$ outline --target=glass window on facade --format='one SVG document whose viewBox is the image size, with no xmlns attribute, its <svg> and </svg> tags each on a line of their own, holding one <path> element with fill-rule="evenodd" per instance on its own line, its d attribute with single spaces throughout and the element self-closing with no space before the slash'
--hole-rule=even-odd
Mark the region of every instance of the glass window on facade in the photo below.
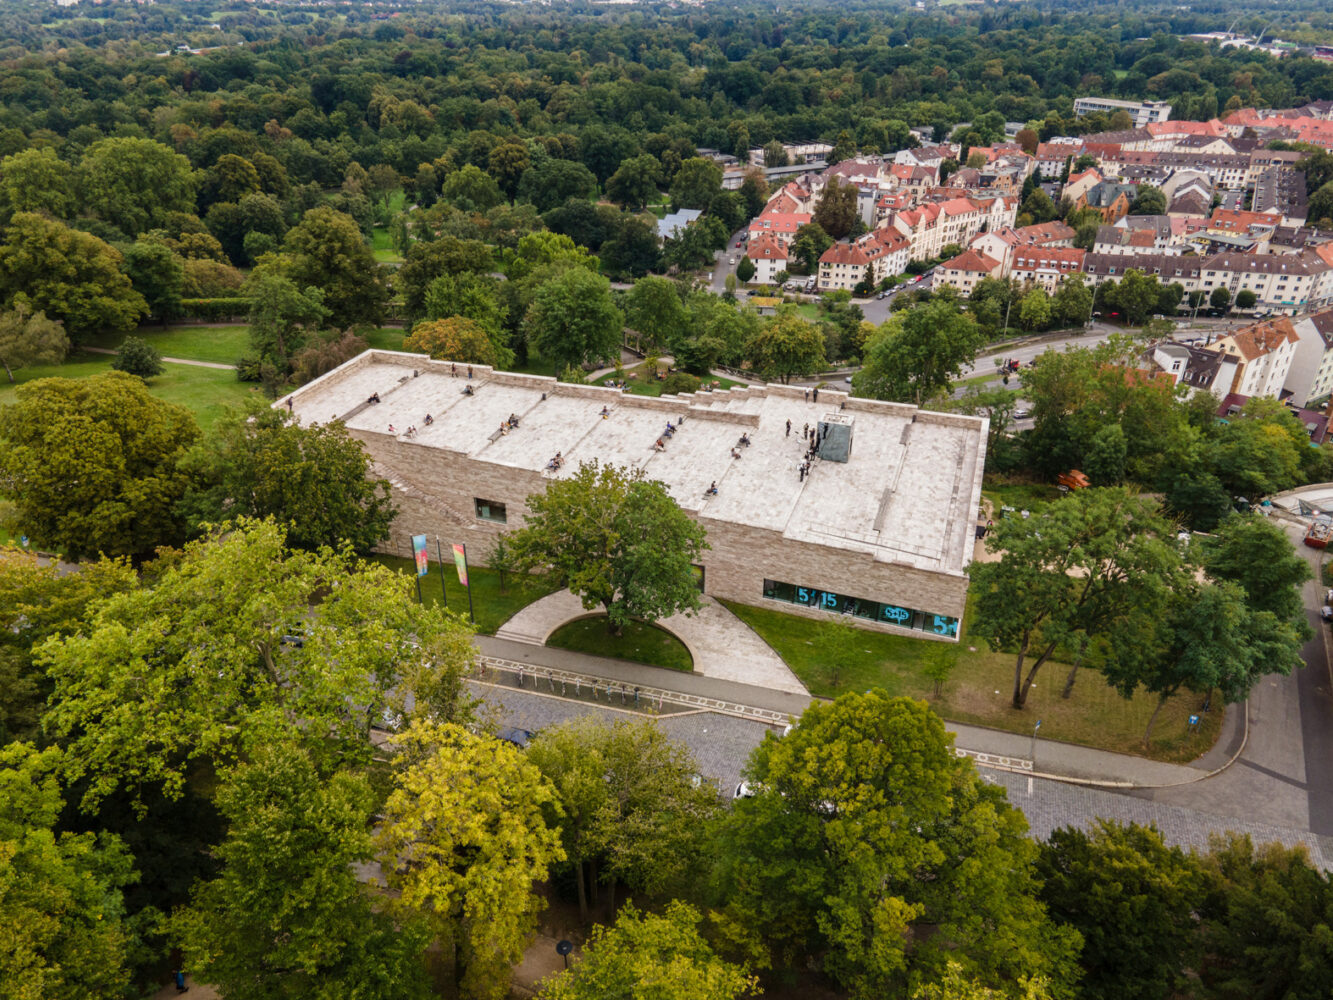
<svg viewBox="0 0 1333 1000">
<path fill-rule="evenodd" d="M 769 579 L 764 579 L 763 596 L 768 599 L 805 606 L 832 614 L 845 615 L 957 639 L 958 619 L 948 616 L 940 615 L 866 599 Z"/>
<path fill-rule="evenodd" d="M 478 498 L 474 498 L 476 518 L 499 523 L 507 523 L 507 516 L 506 505 L 502 503 Z"/>
</svg>

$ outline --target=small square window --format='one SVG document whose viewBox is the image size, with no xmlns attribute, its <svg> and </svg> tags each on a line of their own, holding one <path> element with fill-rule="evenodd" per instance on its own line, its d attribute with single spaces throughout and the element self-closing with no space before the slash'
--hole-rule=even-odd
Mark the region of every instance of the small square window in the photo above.
<svg viewBox="0 0 1333 1000">
<path fill-rule="evenodd" d="M 475 512 L 478 519 L 499 523 L 507 523 L 506 504 L 474 497 Z"/>
</svg>

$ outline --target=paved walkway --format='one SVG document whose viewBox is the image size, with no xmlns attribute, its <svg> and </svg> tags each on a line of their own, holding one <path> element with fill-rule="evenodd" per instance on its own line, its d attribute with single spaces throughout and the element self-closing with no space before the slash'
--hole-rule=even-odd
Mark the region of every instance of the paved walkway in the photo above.
<svg viewBox="0 0 1333 1000">
<path fill-rule="evenodd" d="M 755 632 L 710 597 L 703 596 L 701 609 L 692 615 L 678 614 L 657 623 L 684 643 L 693 658 L 694 672 L 705 677 L 799 695 L 807 694 L 805 687 L 779 656 Z M 550 595 L 524 607 L 497 630 L 496 638 L 542 647 L 559 627 L 571 621 L 591 616 L 578 597 L 568 590 Z M 661 668 L 647 668 L 662 673 Z"/>
<path fill-rule="evenodd" d="M 715 712 L 778 726 L 799 715 L 813 700 L 809 695 L 762 687 L 730 679 L 683 673 L 496 637 L 478 636 L 477 642 L 492 678 L 503 685 L 516 685 L 519 667 L 523 667 L 523 687 L 552 696 L 580 700 L 659 714 L 689 710 Z M 1204 780 L 1215 771 L 1228 765 L 1246 740 L 1245 705 L 1229 708 L 1217 746 L 1190 765 L 1170 764 L 1082 746 L 1018 734 L 945 720 L 960 752 L 987 767 L 1120 790 L 1174 788 Z"/>
<path fill-rule="evenodd" d="M 162 356 L 161 360 L 166 363 L 179 364 L 221 370 L 235 370 L 235 365 Z M 80 346 L 81 350 L 96 354 L 115 355 L 118 351 L 111 349 L 86 346 Z"/>
</svg>

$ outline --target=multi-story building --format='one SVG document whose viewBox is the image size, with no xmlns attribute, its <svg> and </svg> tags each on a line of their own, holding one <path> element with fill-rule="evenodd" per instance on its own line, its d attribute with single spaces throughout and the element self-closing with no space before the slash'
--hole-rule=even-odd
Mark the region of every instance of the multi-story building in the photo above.
<svg viewBox="0 0 1333 1000">
<path fill-rule="evenodd" d="M 862 283 L 874 285 L 887 276 L 902 273 L 908 261 L 910 244 L 895 232 L 888 230 L 877 230 L 850 243 L 836 243 L 829 247 L 820 258 L 818 273 L 818 287 L 821 291 L 842 290 L 853 290 Z"/>
<path fill-rule="evenodd" d="M 912 260 L 925 260 L 940 257 L 942 249 L 950 245 L 966 246 L 972 237 L 982 231 L 1013 225 L 1016 213 L 1016 198 L 998 197 L 989 199 L 964 197 L 919 205 L 915 208 L 892 214 L 888 225 L 910 242 Z"/>
<path fill-rule="evenodd" d="M 748 243 L 746 254 L 755 267 L 754 281 L 761 284 L 774 284 L 779 273 L 787 271 L 789 255 L 786 245 L 771 233 L 764 233 Z"/>
<path fill-rule="evenodd" d="M 1324 401 L 1333 393 L 1333 310 L 1324 310 L 1294 319 L 1293 327 L 1298 337 L 1294 355 L 1284 386 L 1296 402 L 1305 406 Z"/>
<path fill-rule="evenodd" d="M 812 214 L 800 212 L 796 213 L 765 212 L 751 221 L 748 231 L 748 237 L 751 241 L 764 234 L 772 235 L 787 247 L 794 238 L 798 230 L 812 220 Z"/>
<path fill-rule="evenodd" d="M 1256 295 L 1255 311 L 1288 315 L 1312 310 L 1329 303 L 1331 267 L 1316 252 L 1306 251 L 1299 254 L 1272 255 L 1265 254 L 1222 253 L 1204 259 L 1200 267 L 1198 289 L 1210 294 L 1219 287 L 1228 289 L 1233 304 L 1241 291 L 1248 290 Z"/>
<path fill-rule="evenodd" d="M 1217 340 L 1206 349 L 1236 360 L 1237 370 L 1230 391 L 1248 397 L 1279 398 L 1287 379 L 1299 338 L 1290 319 L 1283 317 L 1242 328 Z"/>
<path fill-rule="evenodd" d="M 980 281 L 987 277 L 1001 277 L 1003 272 L 1003 266 L 1000 261 L 977 249 L 969 249 L 963 253 L 938 265 L 933 278 L 934 285 L 947 285 L 957 290 L 960 296 L 966 297 L 971 295 Z"/>
<path fill-rule="evenodd" d="M 1133 125 L 1137 128 L 1143 128 L 1150 124 L 1169 121 L 1172 108 L 1167 102 L 1153 101 L 1126 101 L 1106 98 L 1088 97 L 1076 98 L 1074 105 L 1074 110 L 1077 117 L 1099 112 L 1110 114 L 1123 110 L 1129 112 Z"/>
<path fill-rule="evenodd" d="M 276 402 L 302 422 L 338 420 L 367 448 L 377 474 L 389 482 L 399 511 L 382 550 L 400 555 L 411 553 L 411 535 L 425 533 L 484 554 L 495 538 L 524 524 L 530 499 L 591 461 L 642 471 L 665 488 L 679 508 L 705 530 L 709 546 L 700 555 L 696 581 L 705 595 L 885 632 L 957 641 L 966 602 L 987 436 L 986 419 L 858 398 L 836 391 L 806 392 L 796 386 L 768 385 L 657 398 L 473 366 L 466 379 L 453 373 L 459 367 L 418 354 L 369 350 Z M 818 427 L 818 461 L 797 473 L 810 443 L 786 428 Z M 733 457 L 741 436 L 754 446 Z M 512 414 L 519 418 L 506 434 L 501 426 Z"/>
<path fill-rule="evenodd" d="M 1070 247 L 1032 247 L 1015 250 L 1008 276 L 1028 286 L 1042 288 L 1052 294 L 1069 273 L 1081 273 L 1086 251 Z"/>
</svg>

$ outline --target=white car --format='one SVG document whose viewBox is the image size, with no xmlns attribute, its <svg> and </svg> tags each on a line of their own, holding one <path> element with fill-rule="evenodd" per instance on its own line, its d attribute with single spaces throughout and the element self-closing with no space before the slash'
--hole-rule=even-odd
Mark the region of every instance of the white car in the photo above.
<svg viewBox="0 0 1333 1000">
<path fill-rule="evenodd" d="M 1013 412 L 1014 419 L 1025 419 L 1031 416 L 1031 410 L 1027 408 L 1018 408 Z"/>
<path fill-rule="evenodd" d="M 735 257 L 731 257 L 730 259 L 729 257 L 729 265 L 734 266 L 736 263 L 736 259 Z"/>
</svg>

